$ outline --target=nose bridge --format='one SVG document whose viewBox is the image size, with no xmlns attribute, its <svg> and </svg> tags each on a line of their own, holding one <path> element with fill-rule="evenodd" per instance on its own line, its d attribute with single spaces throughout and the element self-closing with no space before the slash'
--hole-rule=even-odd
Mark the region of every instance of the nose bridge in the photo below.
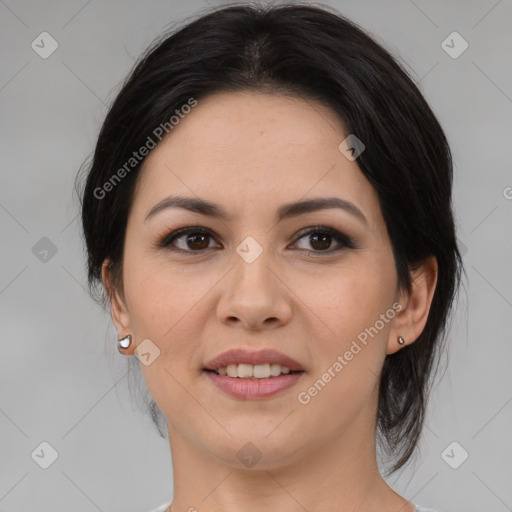
<svg viewBox="0 0 512 512">
<path fill-rule="evenodd" d="M 230 273 L 229 281 L 225 284 L 218 306 L 219 319 L 224 322 L 239 321 L 250 329 L 259 329 L 263 327 L 265 322 L 271 319 L 274 323 L 277 319 L 279 325 L 290 320 L 291 310 L 290 305 L 286 295 L 286 288 L 281 285 L 276 275 L 277 271 L 272 256 L 272 250 L 266 245 L 270 238 L 263 235 L 246 237 L 237 247 L 232 261 L 233 269 Z M 262 242 L 256 240 L 257 236 Z"/>
<path fill-rule="evenodd" d="M 235 266 L 233 278 L 236 284 L 247 285 L 252 289 L 253 293 L 257 293 L 261 289 L 267 289 L 272 286 L 271 277 L 275 279 L 268 267 L 272 267 L 271 255 L 272 251 L 267 244 L 269 237 L 266 237 L 262 234 L 254 236 L 248 236 L 237 246 L 233 261 Z"/>
</svg>

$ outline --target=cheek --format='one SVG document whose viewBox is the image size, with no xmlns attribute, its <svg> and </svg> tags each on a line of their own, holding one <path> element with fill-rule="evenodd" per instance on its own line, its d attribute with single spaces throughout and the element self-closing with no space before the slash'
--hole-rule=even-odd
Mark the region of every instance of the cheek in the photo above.
<svg viewBox="0 0 512 512">
<path fill-rule="evenodd" d="M 190 377 L 190 371 L 194 364 L 194 356 L 197 345 L 198 325 L 200 310 L 200 299 L 205 295 L 208 281 L 193 276 L 166 262 L 144 254 L 135 250 L 125 260 L 125 289 L 134 337 L 139 341 L 150 339 L 160 350 L 159 356 L 148 366 L 140 365 L 147 386 L 153 398 L 168 419 L 179 411 L 183 411 L 190 403 L 190 398 L 179 383 L 185 383 Z"/>
<path fill-rule="evenodd" d="M 310 281 L 308 288 L 304 282 L 304 295 L 309 298 L 306 302 L 322 321 L 316 324 L 327 334 L 315 337 L 316 341 L 314 348 L 319 364 L 312 381 L 321 380 L 319 386 L 326 384 L 327 391 L 323 390 L 318 394 L 324 396 L 318 403 L 344 397 L 353 397 L 350 403 L 367 400 L 376 383 L 374 377 L 379 374 L 385 357 L 389 330 L 394 316 L 389 313 L 393 301 L 394 277 L 392 262 L 384 258 L 378 262 L 369 256 L 365 262 L 363 257 L 358 263 L 332 273 L 332 277 L 319 286 L 320 280 L 314 287 Z"/>
<path fill-rule="evenodd" d="M 330 335 L 337 340 L 344 340 L 349 336 L 353 336 L 363 329 L 374 323 L 390 306 L 392 299 L 392 272 L 385 273 L 386 267 L 384 263 L 372 263 L 369 258 L 362 258 L 352 265 L 334 269 L 328 274 L 316 280 L 302 280 L 301 293 L 305 301 L 332 330 Z"/>
<path fill-rule="evenodd" d="M 325 429 L 333 433 L 338 429 L 348 425 L 369 402 L 376 399 L 375 391 L 378 385 L 378 376 L 384 361 L 390 316 L 382 329 L 373 330 L 376 323 L 390 307 L 392 298 L 386 284 L 378 272 L 373 273 L 364 266 L 364 272 L 354 267 L 348 274 L 342 273 L 324 285 L 324 293 L 317 287 L 309 287 L 309 298 L 306 302 L 322 321 L 315 322 L 318 331 L 311 334 L 316 343 L 312 347 L 317 363 L 314 371 L 298 390 L 297 397 L 298 408 L 305 413 L 304 421 L 311 423 L 311 428 L 321 419 L 325 424 Z M 371 421 L 367 427 L 371 429 Z"/>
<path fill-rule="evenodd" d="M 213 269 L 201 271 L 188 269 L 167 260 L 162 255 L 156 256 L 134 251 L 125 259 L 125 289 L 133 333 L 138 340 L 149 338 L 157 344 L 161 351 L 161 363 L 181 374 L 186 373 L 190 366 L 197 364 L 193 360 L 194 352 L 197 348 L 204 325 L 211 313 L 213 307 L 208 301 L 208 294 L 222 278 L 226 269 Z"/>
<path fill-rule="evenodd" d="M 181 272 L 179 267 L 172 266 L 160 255 L 149 255 L 140 248 L 127 243 L 123 276 L 132 326 L 141 330 L 140 335 L 150 336 L 150 332 L 156 339 L 160 339 L 164 327 L 170 328 L 186 311 L 187 307 L 199 292 L 198 288 L 191 285 L 187 273 Z"/>
<path fill-rule="evenodd" d="M 136 264 L 133 258 L 133 265 L 129 260 L 125 266 L 125 288 L 132 326 L 137 335 L 156 339 L 162 324 L 171 322 L 174 309 L 175 295 L 171 292 L 172 284 L 157 271 L 145 263 Z"/>
</svg>

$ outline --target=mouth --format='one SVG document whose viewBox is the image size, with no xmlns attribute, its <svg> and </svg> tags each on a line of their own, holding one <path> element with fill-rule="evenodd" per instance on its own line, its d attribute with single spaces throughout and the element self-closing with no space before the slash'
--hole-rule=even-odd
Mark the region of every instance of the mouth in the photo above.
<svg viewBox="0 0 512 512">
<path fill-rule="evenodd" d="M 222 375 L 213 370 L 205 370 L 204 372 L 210 382 L 219 390 L 230 397 L 242 400 L 247 400 L 268 399 L 295 386 L 305 372 L 303 371 L 291 371 L 287 374 L 281 373 L 277 376 L 264 377 L 260 378 L 256 377 L 231 377 L 227 375 Z"/>
<path fill-rule="evenodd" d="M 214 369 L 210 369 L 204 368 L 204 371 L 214 373 L 220 376 L 228 377 L 238 379 L 258 380 L 267 379 L 274 379 L 284 375 L 304 373 L 304 370 L 292 370 L 288 367 L 276 363 L 274 364 L 266 363 L 254 365 L 250 364 L 238 363 L 240 364 L 232 364 Z"/>
<path fill-rule="evenodd" d="M 252 377 L 261 378 L 269 378 L 273 376 L 278 376 L 282 373 L 286 374 L 292 372 L 297 372 L 305 370 L 300 363 L 285 354 L 269 348 L 256 351 L 243 348 L 239 348 L 229 350 L 220 354 L 203 366 L 205 371 L 213 370 L 221 375 L 226 375 L 232 377 L 248 378 Z"/>
<path fill-rule="evenodd" d="M 231 397 L 244 400 L 251 399 L 262 399 L 271 397 L 295 385 L 305 372 L 304 368 L 295 360 L 284 354 L 269 348 L 256 351 L 243 348 L 229 350 L 219 355 L 206 364 L 203 371 L 212 383 L 220 390 Z"/>
</svg>

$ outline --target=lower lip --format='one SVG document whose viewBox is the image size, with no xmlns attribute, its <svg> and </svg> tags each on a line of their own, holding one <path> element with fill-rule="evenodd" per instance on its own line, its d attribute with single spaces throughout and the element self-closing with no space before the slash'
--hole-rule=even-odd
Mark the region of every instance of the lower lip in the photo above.
<svg viewBox="0 0 512 512">
<path fill-rule="evenodd" d="M 299 372 L 263 379 L 250 379 L 234 378 L 226 376 L 222 376 L 212 371 L 204 371 L 216 386 L 229 395 L 237 398 L 248 399 L 257 399 L 271 397 L 288 388 L 293 387 L 305 372 Z"/>
</svg>

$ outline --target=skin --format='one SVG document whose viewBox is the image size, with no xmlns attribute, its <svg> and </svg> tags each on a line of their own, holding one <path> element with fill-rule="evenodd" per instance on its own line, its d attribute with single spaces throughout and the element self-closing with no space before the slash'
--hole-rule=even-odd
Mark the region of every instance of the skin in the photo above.
<svg viewBox="0 0 512 512">
<path fill-rule="evenodd" d="M 437 262 L 433 256 L 414 275 L 411 295 L 398 291 L 392 249 L 375 190 L 356 165 L 337 149 L 348 134 L 336 115 L 322 104 L 297 98 L 250 92 L 217 93 L 202 100 L 147 157 L 139 177 L 127 227 L 121 287 L 114 286 L 106 261 L 103 268 L 104 283 L 111 296 L 111 315 L 120 337 L 132 333 L 132 346 L 123 353 L 133 356 L 136 345 L 149 338 L 161 353 L 148 367 L 140 363 L 148 389 L 167 418 L 174 473 L 173 511 L 244 512 L 275 510 L 282 512 L 324 511 L 413 512 L 414 506 L 391 489 L 378 472 L 375 451 L 375 427 L 379 376 L 385 357 L 401 349 L 396 337 L 403 336 L 408 344 L 416 340 L 425 326 L 437 279 Z M 212 384 L 201 368 L 213 357 L 236 346 L 250 349 L 273 348 L 294 358 L 307 370 L 296 385 L 270 398 L 249 401 L 228 396 Z M 396 301 L 403 307 L 307 405 L 299 402 L 296 396 L 318 380 L 365 328 L 371 327 Z M 284 203 L 332 195 L 353 202 L 367 218 L 366 224 L 344 210 L 331 208 L 276 222 L 276 210 Z M 231 216 L 224 221 L 177 208 L 166 208 L 145 221 L 147 212 L 170 194 L 198 197 L 220 204 Z M 211 230 L 211 237 L 188 240 L 186 235 L 173 243 L 185 253 L 157 247 L 158 241 L 171 232 L 185 226 L 202 226 Z M 304 228 L 327 225 L 352 238 L 357 248 L 341 247 L 333 237 L 324 243 L 302 233 Z M 254 262 L 248 264 L 235 250 L 248 235 L 254 238 L 264 251 Z M 262 455 L 252 468 L 246 467 L 236 453 L 250 441 Z"/>
</svg>

